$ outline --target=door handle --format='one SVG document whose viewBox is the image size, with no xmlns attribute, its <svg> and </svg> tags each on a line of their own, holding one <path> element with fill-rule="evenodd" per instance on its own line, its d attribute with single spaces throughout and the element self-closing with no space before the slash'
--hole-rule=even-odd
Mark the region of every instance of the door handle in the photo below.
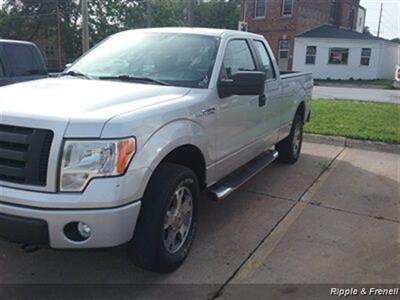
<svg viewBox="0 0 400 300">
<path fill-rule="evenodd" d="M 262 107 L 266 105 L 266 95 L 264 94 L 262 95 L 260 95 L 259 98 L 259 107 Z"/>
</svg>

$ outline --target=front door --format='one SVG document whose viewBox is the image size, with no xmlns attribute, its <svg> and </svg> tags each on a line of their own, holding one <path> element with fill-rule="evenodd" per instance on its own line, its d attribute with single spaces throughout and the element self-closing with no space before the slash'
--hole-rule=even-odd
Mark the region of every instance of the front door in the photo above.
<svg viewBox="0 0 400 300">
<path fill-rule="evenodd" d="M 282 71 L 287 71 L 289 68 L 288 61 L 289 63 L 289 40 L 285 39 L 279 41 L 279 54 L 278 58 L 279 69 Z"/>
<path fill-rule="evenodd" d="M 260 151 L 261 141 L 258 139 L 263 126 L 265 105 L 260 107 L 259 95 L 248 95 L 233 95 L 219 100 L 218 118 L 216 131 L 217 167 L 217 176 L 229 173 L 239 166 L 243 164 L 253 157 L 255 152 Z M 228 79 L 238 71 L 253 71 L 257 69 L 253 55 L 250 49 L 249 42 L 245 39 L 234 39 L 227 42 L 221 74 L 221 79 Z"/>
</svg>

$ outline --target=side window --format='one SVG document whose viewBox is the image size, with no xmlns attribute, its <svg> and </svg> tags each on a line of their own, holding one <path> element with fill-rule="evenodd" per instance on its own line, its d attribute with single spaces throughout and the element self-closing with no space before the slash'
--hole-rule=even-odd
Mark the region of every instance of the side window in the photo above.
<svg viewBox="0 0 400 300">
<path fill-rule="evenodd" d="M 306 57 L 305 64 L 310 64 L 314 65 L 316 61 L 316 57 L 317 47 L 315 46 L 307 46 L 306 49 Z"/>
<path fill-rule="evenodd" d="M 266 15 L 266 1 L 268 0 L 254 0 L 254 18 L 264 18 Z"/>
<path fill-rule="evenodd" d="M 360 64 L 364 66 L 369 66 L 370 62 L 370 60 L 372 49 L 370 48 L 362 48 L 361 57 L 361 59 Z"/>
<path fill-rule="evenodd" d="M 0 59 L 0 77 L 4 77 L 5 75 L 4 68 L 1 58 Z"/>
<path fill-rule="evenodd" d="M 223 66 L 223 71 L 222 78 L 231 78 L 232 75 L 239 71 L 255 71 L 256 69 L 255 65 L 249 46 L 245 40 L 234 40 L 229 42 L 226 49 L 225 54 Z"/>
<path fill-rule="evenodd" d="M 5 44 L 4 47 L 4 52 L 8 59 L 13 76 L 23 76 L 36 75 L 41 73 L 39 66 L 37 62 L 33 51 L 31 47 L 27 45 Z"/>
<path fill-rule="evenodd" d="M 266 75 L 267 80 L 270 79 L 276 78 L 276 77 L 273 65 L 269 54 L 263 42 L 261 41 L 256 40 L 255 39 L 254 44 L 261 60 L 261 63 L 262 71 L 264 71 Z"/>
</svg>

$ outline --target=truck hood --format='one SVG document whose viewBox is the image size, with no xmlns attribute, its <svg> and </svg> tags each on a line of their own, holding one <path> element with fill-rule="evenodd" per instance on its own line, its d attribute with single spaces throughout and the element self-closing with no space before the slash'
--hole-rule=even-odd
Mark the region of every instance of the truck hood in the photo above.
<svg viewBox="0 0 400 300">
<path fill-rule="evenodd" d="M 52 78 L 17 84 L 0 88 L 0 122 L 6 122 L 15 118 L 29 120 L 45 120 L 65 123 L 67 128 L 65 136 L 94 137 L 100 136 L 104 124 L 110 119 L 120 114 L 146 108 L 150 106 L 182 97 L 189 92 L 190 88 L 163 86 L 148 84 L 127 83 L 114 81 L 87 80 L 83 79 L 65 77 L 67 78 Z"/>
</svg>

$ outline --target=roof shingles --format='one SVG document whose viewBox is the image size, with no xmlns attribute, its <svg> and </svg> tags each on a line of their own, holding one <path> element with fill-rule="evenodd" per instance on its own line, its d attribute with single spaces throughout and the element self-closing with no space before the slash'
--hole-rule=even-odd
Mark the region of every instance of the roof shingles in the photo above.
<svg viewBox="0 0 400 300">
<path fill-rule="evenodd" d="M 326 24 L 302 33 L 298 34 L 297 37 L 308 38 L 324 38 L 347 39 L 370 40 L 380 40 L 384 41 L 387 39 L 380 38 L 368 33 L 361 33 L 347 29 L 342 28 L 332 25 Z"/>
</svg>

